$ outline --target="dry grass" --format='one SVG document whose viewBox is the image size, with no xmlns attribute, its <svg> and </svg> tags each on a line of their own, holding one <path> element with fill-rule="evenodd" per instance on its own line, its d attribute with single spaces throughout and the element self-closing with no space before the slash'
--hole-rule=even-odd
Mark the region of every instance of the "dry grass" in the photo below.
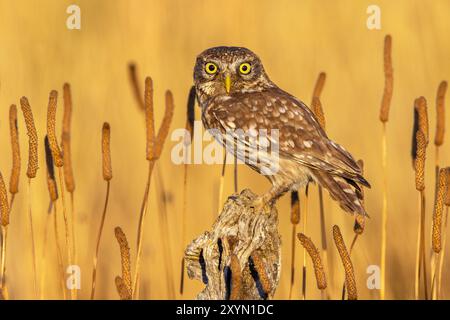
<svg viewBox="0 0 450 320">
<path fill-rule="evenodd" d="M 83 32 L 69 31 L 55 17 L 64 12 L 65 6 L 52 0 L 44 0 L 39 5 L 13 1 L 0 14 L 2 40 L 0 101 L 3 108 L 0 140 L 3 148 L 0 166 L 7 185 L 11 166 L 10 129 L 7 124 L 8 109 L 23 94 L 30 99 L 37 131 L 32 204 L 38 253 L 43 246 L 40 241 L 49 204 L 46 172 L 38 170 L 37 156 L 43 157 L 47 90 L 70 80 L 74 104 L 71 139 L 72 164 L 76 182 L 75 204 L 77 216 L 79 258 L 76 262 L 84 270 L 91 268 L 97 228 L 92 219 L 103 209 L 104 180 L 98 178 L 102 165 L 97 136 L 102 122 L 107 119 L 115 129 L 111 148 L 122 151 L 114 155 L 114 194 L 109 201 L 107 220 L 129 231 L 129 239 L 135 240 L 138 215 L 148 164 L 145 153 L 143 79 L 134 75 L 138 90 L 129 92 L 125 62 L 131 59 L 140 63 L 143 74 L 151 74 L 154 81 L 155 126 L 157 130 L 164 111 L 164 88 L 173 89 L 176 104 L 184 105 L 187 92 L 192 84 L 192 68 L 197 52 L 214 45 L 242 45 L 254 50 L 261 58 L 271 79 L 282 88 L 309 103 L 318 73 L 326 69 L 326 83 L 319 98 L 326 110 L 327 135 L 366 162 L 365 175 L 374 187 L 366 192 L 365 206 L 372 218 L 361 222 L 366 227 L 350 256 L 357 274 L 358 296 L 364 299 L 375 299 L 378 291 L 365 288 L 365 267 L 379 260 L 383 185 L 380 149 L 370 143 L 378 141 L 380 102 L 383 89 L 383 34 L 365 29 L 360 5 L 349 3 L 343 11 L 342 4 L 332 3 L 325 12 L 321 1 L 288 2 L 284 6 L 252 0 L 242 3 L 232 0 L 220 6 L 209 2 L 191 4 L 149 0 L 140 4 L 120 0 L 113 6 L 86 2 L 81 10 L 102 12 L 101 16 L 83 15 Z M 450 64 L 445 54 L 450 47 L 447 37 L 448 0 L 437 0 L 430 4 L 380 0 L 379 6 L 391 13 L 383 16 L 383 23 L 394 39 L 391 56 L 395 73 L 395 89 L 388 118 L 389 215 L 387 232 L 385 296 L 390 299 L 414 299 L 413 287 L 416 229 L 413 171 L 407 165 L 411 123 L 404 111 L 411 103 L 411 96 L 422 95 L 434 104 L 437 86 L 447 77 Z M 213 186 L 218 180 L 220 166 L 198 165 L 189 167 L 186 218 L 182 224 L 184 168 L 170 162 L 170 148 L 176 143 L 169 140 L 157 165 L 164 178 L 171 246 L 177 248 L 171 253 L 177 269 L 182 249 L 195 235 L 209 228 L 212 216 L 217 212 L 217 189 Z M 15 197 L 7 246 L 7 284 L 11 300 L 34 298 L 27 212 L 26 176 L 28 159 L 26 129 L 21 115 L 18 119 L 22 164 L 19 182 L 20 191 Z M 143 247 L 141 298 L 168 298 L 163 252 L 157 248 L 162 237 L 157 219 L 161 215 L 157 201 L 149 200 Z M 352 230 L 353 218 L 343 214 L 323 191 L 326 232 L 321 234 L 317 193 L 310 190 L 308 232 L 324 258 L 321 235 L 330 236 L 330 225 L 338 224 L 349 247 L 354 234 Z M 431 254 L 431 235 L 434 189 L 434 160 L 442 168 L 449 166 L 448 140 L 445 135 L 436 157 L 435 148 L 428 148 L 424 171 L 424 192 L 429 204 L 425 208 L 426 251 Z M 112 232 L 103 232 L 96 298 L 104 299 L 117 298 L 114 266 L 103 265 L 102 261 L 118 254 Z M 282 254 L 283 268 L 275 299 L 288 298 L 291 248 L 288 243 L 292 230 L 289 214 L 289 200 L 286 196 L 278 202 L 280 231 L 285 243 Z M 41 267 L 49 271 L 45 283 L 45 298 L 61 298 L 55 247 L 52 233 L 46 263 Z M 338 273 L 337 251 L 328 249 L 328 263 L 322 258 L 327 277 L 330 298 L 339 298 L 342 280 Z M 239 186 L 260 193 L 267 189 L 267 181 L 240 165 Z M 449 258 L 438 261 L 443 265 L 441 290 L 437 297 L 444 299 L 450 297 L 446 271 Z M 201 285 L 185 279 L 183 298 L 190 299 L 201 289 Z M 231 169 L 223 179 L 223 198 L 233 192 L 233 174 Z M 439 116 L 437 106 L 429 105 L 430 126 L 449 115 Z M 175 127 L 183 127 L 186 119 L 183 108 L 176 111 L 173 118 Z M 295 297 L 301 293 L 300 259 L 297 252 Z M 80 298 L 89 299 L 90 277 L 83 276 Z M 52 207 L 52 220 L 55 207 L 62 223 L 61 191 L 58 186 L 59 197 Z M 442 258 L 445 251 L 446 206 L 442 219 Z M 321 292 L 311 287 L 307 299 L 320 299 Z M 329 24 L 329 12 L 340 12 L 341 18 Z M 273 21 L 266 25 L 254 24 L 254 17 Z M 231 19 L 226 18 L 237 5 L 243 8 Z M 64 143 L 59 129 L 57 135 L 66 162 Z M 315 286 L 314 272 L 308 272 L 307 281 Z M 60 234 L 65 260 L 64 231 L 61 223 Z M 151 186 L 150 199 L 162 194 Z M 355 52 L 355 39 L 363 39 L 362 45 Z M 298 42 L 298 30 L 305 30 L 303 40 Z M 23 16 L 29 23 L 18 23 L 17 15 Z M 199 17 L 195 21 L 186 24 L 186 17 Z M 222 16 L 207 14 L 217 10 L 224 12 Z M 402 230 L 402 238 L 395 237 L 395 230 Z M 412 16 L 417 23 L 407 28 Z M 135 262 L 135 243 L 131 243 Z M 61 124 L 57 116 L 56 128 Z M 180 279 L 177 271 L 174 281 Z"/>
</svg>

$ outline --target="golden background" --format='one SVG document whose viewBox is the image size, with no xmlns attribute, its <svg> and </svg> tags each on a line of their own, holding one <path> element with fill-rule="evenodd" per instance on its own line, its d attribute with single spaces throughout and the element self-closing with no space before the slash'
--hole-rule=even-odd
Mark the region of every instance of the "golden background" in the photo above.
<svg viewBox="0 0 450 320">
<path fill-rule="evenodd" d="M 65 81 L 71 83 L 73 100 L 72 139 L 72 159 L 76 183 L 75 208 L 78 223 L 76 237 L 82 276 L 81 298 L 89 298 L 95 240 L 104 200 L 105 186 L 101 172 L 101 127 L 104 120 L 111 123 L 113 175 L 109 208 L 100 250 L 96 298 L 118 299 L 113 277 L 120 274 L 120 254 L 113 230 L 119 224 L 129 239 L 134 264 L 136 231 L 147 169 L 143 115 L 137 107 L 128 80 L 127 63 L 135 60 L 142 83 L 145 75 L 151 75 L 154 81 L 157 124 L 162 117 L 165 89 L 172 89 L 175 100 L 176 110 L 171 129 L 184 127 L 186 102 L 196 55 L 208 47 L 222 45 L 245 46 L 260 56 L 271 79 L 281 87 L 309 104 L 318 73 L 325 70 L 327 78 L 322 96 L 328 135 L 365 161 L 366 176 L 373 186 L 366 193 L 366 206 L 371 218 L 352 255 L 360 298 L 378 298 L 378 291 L 366 288 L 367 265 L 379 264 L 382 187 L 381 158 L 381 124 L 377 118 L 384 84 L 382 49 L 384 35 L 390 33 L 393 38 L 394 91 L 388 125 L 388 196 L 387 299 L 411 299 L 414 295 L 414 271 L 418 214 L 417 199 L 410 156 L 413 100 L 422 94 L 429 102 L 430 132 L 434 137 L 435 115 L 435 97 L 439 81 L 450 78 L 450 1 L 276 1 L 261 0 L 193 1 L 112 1 L 0 0 L 0 170 L 8 181 L 11 167 L 8 116 L 9 104 L 19 104 L 20 96 L 27 96 L 33 109 L 39 137 L 40 170 L 32 185 L 32 204 L 38 257 L 42 254 L 42 241 L 48 205 L 43 144 L 48 96 L 51 89 L 59 90 L 58 118 L 62 116 L 62 86 Z M 152 180 L 149 212 L 146 222 L 144 256 L 142 263 L 142 299 L 169 298 L 161 242 L 163 236 L 169 237 L 175 293 L 178 289 L 181 252 L 185 245 L 180 240 L 183 187 L 183 167 L 171 163 L 170 152 L 175 143 L 168 140 Z M 19 126 L 22 162 L 20 189 L 13 208 L 8 241 L 7 280 L 11 300 L 33 298 L 30 236 L 26 200 L 26 176 L 27 142 L 23 118 L 19 107 Z M 187 240 L 193 239 L 210 227 L 216 214 L 220 165 L 193 165 L 189 168 Z M 330 263 L 334 266 L 330 277 L 330 294 L 339 300 L 344 274 L 331 237 L 331 225 L 339 224 L 348 245 L 353 236 L 353 219 L 333 204 L 326 193 L 325 209 Z M 275 298 L 287 298 L 289 287 L 290 241 L 289 197 L 284 197 L 278 204 L 283 247 L 283 272 Z M 249 188 L 260 194 L 270 186 L 267 180 L 241 165 L 239 171 L 239 189 Z M 160 228 L 161 208 L 154 184 L 157 174 L 161 175 L 168 194 L 167 214 L 169 235 L 163 235 Z M 308 233 L 318 246 L 320 238 L 316 186 L 310 189 Z M 434 173 L 434 146 L 430 143 L 427 166 L 427 223 L 431 221 Z M 38 272 L 48 269 L 45 298 L 61 298 L 54 265 L 38 265 Z M 381 7 L 382 30 L 367 30 L 367 6 L 377 4 Z M 66 8 L 73 2 L 81 7 L 81 30 L 68 30 Z M 300 275 L 302 251 L 298 245 L 296 281 L 293 298 L 300 298 L 301 282 Z M 186 280 L 185 298 L 191 299 L 203 287 L 198 281 Z M 307 298 L 320 298 L 309 263 Z M 224 196 L 233 193 L 232 165 L 228 165 Z M 450 298 L 450 276 L 444 267 L 444 297 Z M 440 161 L 444 165 L 450 163 L 447 136 Z M 54 252 L 54 242 L 50 241 L 48 252 Z"/>
</svg>

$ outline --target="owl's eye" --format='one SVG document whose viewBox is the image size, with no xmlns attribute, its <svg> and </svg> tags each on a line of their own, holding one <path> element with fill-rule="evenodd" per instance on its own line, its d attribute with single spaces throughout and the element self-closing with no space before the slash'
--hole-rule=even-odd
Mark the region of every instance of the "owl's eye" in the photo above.
<svg viewBox="0 0 450 320">
<path fill-rule="evenodd" d="M 251 65 L 248 63 L 242 63 L 239 67 L 239 71 L 241 74 L 246 75 L 250 73 L 251 69 Z"/>
<path fill-rule="evenodd" d="M 218 69 L 217 65 L 213 63 L 210 62 L 205 65 L 205 70 L 208 74 L 212 75 L 216 73 Z"/>
</svg>

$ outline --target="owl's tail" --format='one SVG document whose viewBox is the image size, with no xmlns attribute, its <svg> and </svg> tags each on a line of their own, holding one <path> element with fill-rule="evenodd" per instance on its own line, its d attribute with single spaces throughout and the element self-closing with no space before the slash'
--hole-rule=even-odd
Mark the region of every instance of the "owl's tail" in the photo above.
<svg viewBox="0 0 450 320">
<path fill-rule="evenodd" d="M 359 185 L 353 180 L 349 179 L 339 176 L 333 175 L 329 173 L 316 170 L 311 170 L 311 172 L 314 176 L 315 180 L 323 187 L 329 191 L 330 195 L 334 200 L 338 201 L 341 208 L 345 211 L 351 213 L 355 213 L 363 215 L 368 217 L 368 215 L 364 208 L 363 203 L 363 194 L 361 189 Z"/>
</svg>

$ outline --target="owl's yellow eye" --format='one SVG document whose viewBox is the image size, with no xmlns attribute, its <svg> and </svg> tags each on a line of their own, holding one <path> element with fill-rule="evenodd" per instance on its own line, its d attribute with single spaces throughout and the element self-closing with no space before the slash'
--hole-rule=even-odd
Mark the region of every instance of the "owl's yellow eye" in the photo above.
<svg viewBox="0 0 450 320">
<path fill-rule="evenodd" d="M 242 63 L 239 67 L 239 71 L 241 74 L 246 75 L 250 73 L 251 69 L 251 65 L 248 63 Z"/>
<path fill-rule="evenodd" d="M 205 67 L 205 71 L 209 74 L 212 75 L 216 73 L 218 69 L 217 65 L 213 63 L 209 62 L 211 63 L 207 63 Z"/>
</svg>

